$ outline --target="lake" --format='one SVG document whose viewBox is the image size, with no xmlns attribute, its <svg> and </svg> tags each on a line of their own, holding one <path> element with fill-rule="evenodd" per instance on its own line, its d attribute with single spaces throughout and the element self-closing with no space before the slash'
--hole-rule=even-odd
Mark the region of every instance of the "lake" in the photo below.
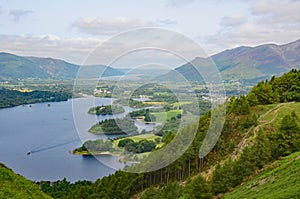
<svg viewBox="0 0 300 199">
<path fill-rule="evenodd" d="M 96 122 L 105 119 L 113 118 L 110 116 L 97 116 L 88 114 L 87 112 L 94 100 L 96 105 L 104 105 L 112 103 L 110 98 L 99 98 L 89 97 L 83 98 L 71 99 L 65 102 L 45 103 L 41 103 L 17 107 L 4 109 L 0 109 L 0 161 L 18 173 L 33 181 L 48 180 L 53 181 L 65 178 L 70 181 L 85 180 L 95 180 L 104 176 L 114 173 L 116 169 L 121 169 L 124 165 L 120 163 L 116 157 L 112 156 L 100 156 L 101 162 L 92 156 L 86 156 L 74 155 L 69 152 L 75 148 L 81 146 L 85 140 L 103 138 L 105 139 L 105 136 L 88 133 L 88 129 Z M 141 132 L 142 129 L 150 130 L 154 127 L 135 122 Z M 114 169 L 108 167 L 102 162 L 107 162 L 109 165 L 113 165 Z M 127 112 L 133 110 L 128 107 L 124 107 Z M 25 154 L 30 151 L 34 151 L 30 156 Z M 117 117 L 122 117 L 125 115 L 120 113 Z"/>
</svg>

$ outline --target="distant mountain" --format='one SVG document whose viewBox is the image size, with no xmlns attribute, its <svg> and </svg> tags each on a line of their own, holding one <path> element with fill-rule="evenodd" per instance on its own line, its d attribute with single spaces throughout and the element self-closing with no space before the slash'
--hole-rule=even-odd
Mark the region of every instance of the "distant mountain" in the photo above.
<svg viewBox="0 0 300 199">
<path fill-rule="evenodd" d="M 23 57 L 22 57 L 7 53 L 0 53 L 0 78 L 32 78 L 38 77 L 43 78 L 48 78 L 51 76 L 37 64 Z"/>
<path fill-rule="evenodd" d="M 81 66 L 79 76 L 76 77 L 79 78 L 93 78 L 106 77 L 115 76 L 119 76 L 124 74 L 125 73 L 120 70 L 115 68 L 109 67 L 111 66 L 99 65 L 87 65 L 82 67 Z"/>
<path fill-rule="evenodd" d="M 221 52 L 208 58 L 196 58 L 190 62 L 179 67 L 165 75 L 158 78 L 160 79 L 167 80 L 171 80 L 177 72 L 179 73 L 187 79 L 193 81 L 204 81 L 192 65 L 193 63 L 199 67 L 209 67 L 210 63 L 210 60 L 213 60 L 221 73 L 223 79 L 228 81 L 233 80 L 242 80 L 251 81 L 255 83 L 259 80 L 269 78 L 274 75 L 280 75 L 288 71 L 292 68 L 300 68 L 300 40 L 284 45 L 267 44 L 254 47 L 246 47 L 244 46 Z"/>
<path fill-rule="evenodd" d="M 13 79 L 22 78 L 20 79 L 29 78 L 39 78 L 44 79 L 48 78 L 59 79 L 72 79 L 76 77 L 79 69 L 84 72 L 82 76 L 85 78 L 98 78 L 102 73 L 102 77 L 123 75 L 125 73 L 109 66 L 100 65 L 88 66 L 84 66 L 80 67 L 79 65 L 69 63 L 65 61 L 57 59 L 50 58 L 30 57 L 24 57 L 11 54 L 7 53 L 0 53 L 0 79 Z"/>
<path fill-rule="evenodd" d="M 171 71 L 171 69 L 163 67 L 157 66 L 153 66 L 149 65 L 151 66 L 146 66 L 130 69 L 119 69 L 125 72 L 125 74 L 130 75 L 135 75 L 141 77 L 151 77 L 162 76 L 160 75 L 165 74 Z"/>
<path fill-rule="evenodd" d="M 79 68 L 79 66 L 74 64 L 72 64 L 62 60 L 50 58 L 28 57 L 25 57 L 29 60 L 41 67 L 46 73 L 52 77 L 63 78 L 72 78 L 76 77 L 77 72 Z"/>
</svg>

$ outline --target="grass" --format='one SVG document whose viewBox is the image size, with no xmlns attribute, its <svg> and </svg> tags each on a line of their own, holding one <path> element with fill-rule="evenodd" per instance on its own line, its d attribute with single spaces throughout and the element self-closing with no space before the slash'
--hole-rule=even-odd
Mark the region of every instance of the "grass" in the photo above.
<svg viewBox="0 0 300 199">
<path fill-rule="evenodd" d="M 148 105 L 165 105 L 168 103 L 166 102 L 162 102 L 150 101 L 146 101 L 144 102 L 143 103 L 143 104 Z"/>
<path fill-rule="evenodd" d="M 30 89 L 24 88 L 22 89 L 18 89 L 18 91 L 23 92 L 32 92 L 32 90 Z"/>
<path fill-rule="evenodd" d="M 229 193 L 225 194 L 224 198 L 226 199 L 245 198 L 249 199 L 254 198 L 266 199 L 273 198 L 271 199 L 288 198 L 300 198 L 300 151 L 289 156 L 288 156 L 281 160 L 276 161 L 268 166 L 258 175 L 246 183 L 238 187 Z"/>
<path fill-rule="evenodd" d="M 129 138 L 133 140 L 135 142 L 137 142 L 141 140 L 147 140 L 151 141 L 149 140 L 155 141 L 156 138 L 162 138 L 159 136 L 157 136 L 153 134 L 141 134 L 139 135 L 131 136 L 119 139 L 113 141 L 113 145 L 116 149 L 117 148 L 119 141 L 125 139 Z"/>
<path fill-rule="evenodd" d="M 300 102 L 297 103 L 287 104 L 280 107 L 279 107 L 277 111 L 274 111 L 267 115 L 264 119 L 264 121 L 268 121 L 272 121 L 271 124 L 270 125 L 274 127 L 278 128 L 284 116 L 291 113 L 291 111 L 295 111 L 296 114 L 298 118 L 298 122 L 300 125 Z M 275 119 L 273 121 L 272 120 L 275 116 Z"/>
<path fill-rule="evenodd" d="M 172 117 L 176 117 L 179 114 L 181 114 L 181 110 L 169 110 L 171 111 L 163 112 L 158 112 L 150 113 L 155 116 L 157 122 L 161 122 L 170 121 Z"/>
<path fill-rule="evenodd" d="M 89 130 L 89 132 L 94 133 L 104 134 L 104 133 L 100 125 L 98 124 L 96 124 L 92 126 Z"/>
<path fill-rule="evenodd" d="M 0 198 L 23 199 L 50 199 L 51 197 L 42 192 L 37 185 L 21 176 L 16 174 L 11 170 L 6 167 L 2 164 L 0 164 Z"/>
<path fill-rule="evenodd" d="M 187 101 L 185 102 L 176 102 L 172 104 L 175 108 L 176 107 L 184 105 L 192 104 L 194 102 Z"/>
</svg>

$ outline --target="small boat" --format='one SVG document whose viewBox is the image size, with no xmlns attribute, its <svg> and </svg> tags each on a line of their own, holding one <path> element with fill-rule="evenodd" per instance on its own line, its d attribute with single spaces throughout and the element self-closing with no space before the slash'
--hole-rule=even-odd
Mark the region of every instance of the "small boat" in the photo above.
<svg viewBox="0 0 300 199">
<path fill-rule="evenodd" d="M 33 152 L 30 151 L 26 153 L 28 154 L 26 155 L 29 155 Z"/>
</svg>

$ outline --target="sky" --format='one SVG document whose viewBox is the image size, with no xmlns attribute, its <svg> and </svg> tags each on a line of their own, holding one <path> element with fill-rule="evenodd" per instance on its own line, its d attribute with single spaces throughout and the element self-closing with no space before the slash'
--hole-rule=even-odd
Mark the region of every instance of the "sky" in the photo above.
<svg viewBox="0 0 300 199">
<path fill-rule="evenodd" d="M 113 38 L 120 33 L 139 28 L 152 27 L 166 29 L 181 34 L 197 43 L 209 56 L 222 51 L 240 46 L 254 46 L 267 43 L 284 44 L 300 39 L 300 0 L 190 0 L 109 0 L 80 0 L 48 1 L 28 0 L 24 1 L 14 0 L 0 0 L 0 51 L 12 53 L 19 55 L 30 56 L 50 57 L 62 59 L 72 63 L 82 64 L 91 52 L 100 44 Z"/>
</svg>

